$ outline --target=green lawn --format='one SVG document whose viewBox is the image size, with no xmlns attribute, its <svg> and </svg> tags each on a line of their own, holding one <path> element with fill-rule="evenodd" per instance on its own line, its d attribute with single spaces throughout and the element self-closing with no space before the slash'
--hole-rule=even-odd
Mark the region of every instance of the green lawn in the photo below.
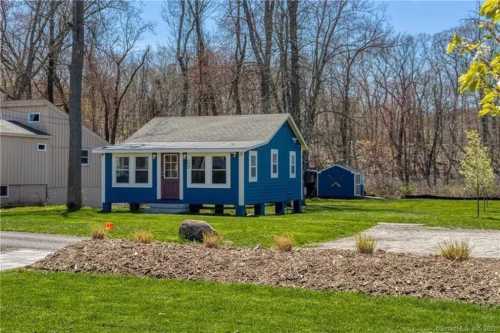
<svg viewBox="0 0 500 333">
<path fill-rule="evenodd" d="M 37 232 L 89 236 L 92 227 L 107 222 L 113 222 L 116 226 L 110 237 L 129 238 L 132 232 L 141 229 L 152 231 L 156 240 L 169 241 L 178 241 L 177 233 L 179 224 L 184 219 L 191 218 L 205 220 L 214 226 L 228 240 L 239 246 L 252 246 L 258 244 L 270 246 L 274 234 L 289 233 L 293 235 L 298 245 L 317 243 L 354 234 L 381 222 L 423 223 L 431 226 L 500 229 L 500 201 L 490 201 L 488 212 L 479 219 L 475 218 L 474 201 L 424 200 L 310 200 L 304 214 L 290 214 L 279 216 L 270 215 L 262 217 L 246 217 L 203 215 L 176 215 L 133 213 L 124 208 L 115 208 L 112 213 L 101 213 L 95 209 L 86 208 L 76 213 L 67 213 L 63 206 L 29 207 L 6 209 L 1 210 L 0 230 Z"/>
<path fill-rule="evenodd" d="M 299 289 L 277 288 L 237 284 L 219 284 L 204 282 L 161 280 L 146 278 L 64 273 L 50 273 L 31 271 L 9 271 L 0 273 L 2 305 L 0 310 L 1 332 L 260 332 L 444 332 L 469 331 L 494 332 L 500 330 L 500 308 L 403 297 L 374 297 L 351 293 L 319 292 Z"/>
</svg>

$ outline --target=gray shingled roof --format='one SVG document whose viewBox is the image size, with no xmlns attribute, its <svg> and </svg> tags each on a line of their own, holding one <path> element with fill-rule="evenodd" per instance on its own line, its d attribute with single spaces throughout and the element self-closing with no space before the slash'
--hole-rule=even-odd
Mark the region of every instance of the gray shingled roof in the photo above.
<svg viewBox="0 0 500 333">
<path fill-rule="evenodd" d="M 5 135 L 19 136 L 32 137 L 45 136 L 49 136 L 49 134 L 45 132 L 32 127 L 26 125 L 18 121 L 10 120 L 0 119 L 0 134 Z"/>
<path fill-rule="evenodd" d="M 146 150 L 177 149 L 194 150 L 198 149 L 207 150 L 213 149 L 220 150 L 234 150 L 249 149 L 267 143 L 285 122 L 289 121 L 302 144 L 303 140 L 289 114 L 260 114 L 258 115 L 204 116 L 192 117 L 155 117 L 120 145 L 104 147 L 104 151 L 137 150 Z"/>
</svg>

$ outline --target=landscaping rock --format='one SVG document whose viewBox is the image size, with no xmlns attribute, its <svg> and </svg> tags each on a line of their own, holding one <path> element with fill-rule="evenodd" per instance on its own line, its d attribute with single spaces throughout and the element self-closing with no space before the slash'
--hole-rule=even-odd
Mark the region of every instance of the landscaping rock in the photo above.
<svg viewBox="0 0 500 333">
<path fill-rule="evenodd" d="M 181 223 L 179 230 L 179 236 L 184 239 L 191 241 L 195 241 L 202 242 L 204 234 L 215 234 L 215 231 L 211 225 L 203 221 L 190 220 L 186 220 Z"/>
<path fill-rule="evenodd" d="M 419 256 L 377 252 L 372 255 L 364 255 L 346 250 L 297 249 L 292 252 L 282 252 L 258 248 L 208 248 L 191 244 L 173 244 L 156 242 L 151 244 L 140 244 L 129 241 L 112 239 L 96 241 L 89 240 L 66 247 L 36 263 L 31 267 L 54 271 L 85 272 L 122 274 L 160 278 L 242 283 L 287 287 L 296 287 L 323 290 L 354 291 L 377 295 L 406 295 L 447 299 L 483 304 L 500 304 L 500 260 L 475 258 L 461 262 L 456 262 L 436 256 Z"/>
</svg>

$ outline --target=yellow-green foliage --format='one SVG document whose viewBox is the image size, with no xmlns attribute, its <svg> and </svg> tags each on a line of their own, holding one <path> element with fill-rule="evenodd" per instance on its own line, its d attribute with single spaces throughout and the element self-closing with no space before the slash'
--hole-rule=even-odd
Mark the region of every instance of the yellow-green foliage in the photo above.
<svg viewBox="0 0 500 333">
<path fill-rule="evenodd" d="M 219 248 L 222 244 L 223 240 L 223 236 L 215 233 L 204 233 L 203 236 L 203 245 L 208 248 Z"/>
<path fill-rule="evenodd" d="M 106 232 L 105 228 L 100 226 L 95 226 L 97 227 L 93 227 L 91 233 L 91 238 L 95 240 L 101 240 L 105 238 L 106 238 Z"/>
<path fill-rule="evenodd" d="M 472 92 L 479 92 L 482 97 L 480 102 L 481 106 L 480 115 L 500 115 L 500 89 L 498 85 L 500 81 L 500 55 L 498 52 L 496 32 L 498 23 L 500 22 L 500 0 L 485 0 L 480 9 L 481 20 L 479 20 L 478 27 L 481 31 L 481 38 L 476 40 L 468 40 L 455 34 L 450 41 L 447 48 L 448 53 L 458 52 L 461 54 L 471 54 L 473 59 L 469 66 L 468 70 L 459 77 L 459 88 L 461 93 Z"/>
<path fill-rule="evenodd" d="M 465 148 L 465 154 L 460 167 L 460 174 L 464 177 L 465 187 L 467 192 L 476 196 L 476 197 L 487 196 L 493 189 L 495 181 L 495 176 L 492 165 L 487 149 L 482 145 L 477 131 L 472 130 L 467 132 L 468 143 Z M 479 205 L 477 213 L 479 216 Z"/>
<path fill-rule="evenodd" d="M 279 251 L 288 252 L 292 251 L 294 243 L 294 239 L 292 235 L 287 234 L 283 234 L 281 235 L 277 235 L 273 236 L 273 240 L 275 248 L 279 250 Z"/>
<path fill-rule="evenodd" d="M 376 240 L 372 237 L 365 234 L 359 234 L 355 236 L 356 250 L 357 248 L 358 253 L 367 254 L 373 254 L 375 250 L 376 244 Z"/>
<path fill-rule="evenodd" d="M 147 244 L 151 243 L 154 237 L 153 236 L 151 232 L 142 230 L 141 231 L 137 231 L 133 233 L 133 240 L 136 242 Z"/>
<path fill-rule="evenodd" d="M 439 251 L 440 255 L 448 259 L 452 260 L 456 260 L 460 261 L 467 260 L 470 256 L 471 249 L 469 245 L 466 241 L 445 241 L 439 245 L 440 250 Z"/>
</svg>

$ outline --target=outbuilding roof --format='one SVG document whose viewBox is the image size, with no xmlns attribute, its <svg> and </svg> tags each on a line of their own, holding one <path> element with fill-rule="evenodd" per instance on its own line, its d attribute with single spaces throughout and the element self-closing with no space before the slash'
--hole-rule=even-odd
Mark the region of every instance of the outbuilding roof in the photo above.
<svg viewBox="0 0 500 333">
<path fill-rule="evenodd" d="M 46 137 L 50 135 L 45 132 L 35 128 L 26 125 L 18 121 L 10 120 L 0 119 L 0 135 L 16 136 L 25 137 L 42 137 L 40 136 Z"/>
<path fill-rule="evenodd" d="M 307 148 L 303 138 L 292 118 L 289 114 L 260 114 L 254 115 L 200 116 L 178 117 L 160 117 L 154 118 L 121 144 L 105 147 L 95 151 L 99 152 L 162 151 L 176 150 L 191 151 L 203 150 L 208 151 L 238 151 L 252 149 L 265 144 L 271 140 L 284 123 L 288 122 L 299 141 L 305 149 Z"/>
</svg>

